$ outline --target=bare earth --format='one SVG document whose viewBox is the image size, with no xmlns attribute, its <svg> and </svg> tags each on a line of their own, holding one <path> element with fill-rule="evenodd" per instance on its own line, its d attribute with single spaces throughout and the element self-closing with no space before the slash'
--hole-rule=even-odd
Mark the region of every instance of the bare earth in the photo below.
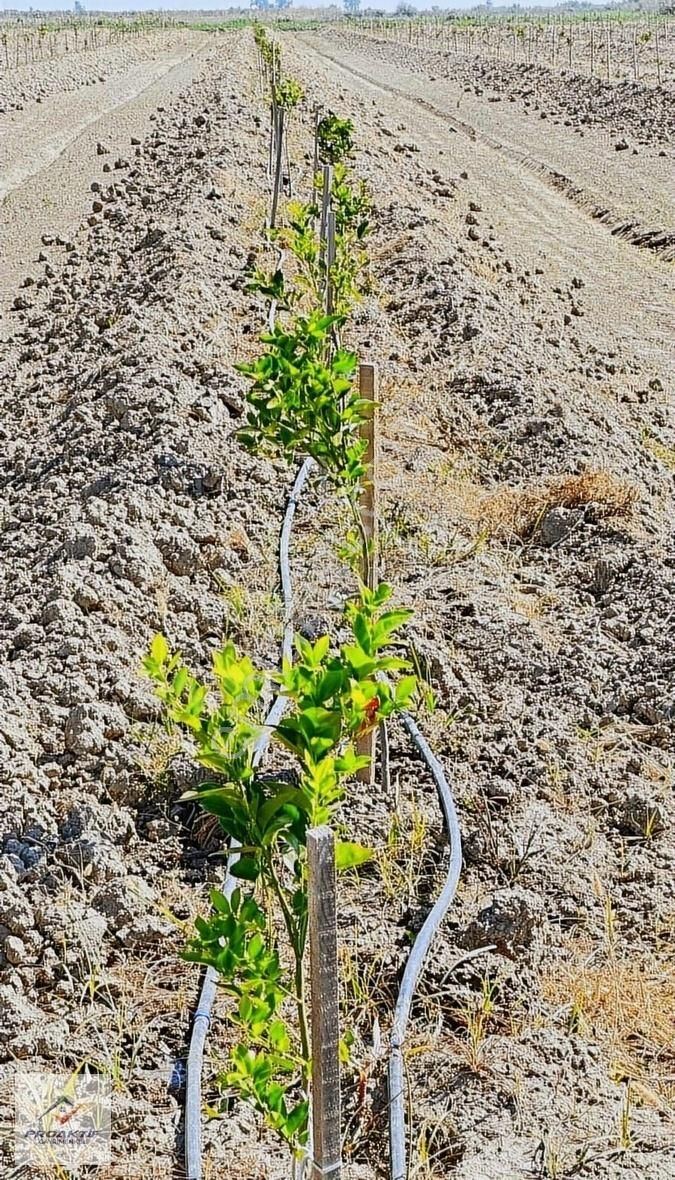
<svg viewBox="0 0 675 1180">
<path fill-rule="evenodd" d="M 102 143 L 114 163 L 122 150 L 128 157 L 130 137 L 145 129 L 150 114 L 181 91 L 199 71 L 208 41 L 203 36 L 187 33 L 148 46 L 135 44 L 113 55 L 104 80 L 92 75 L 92 54 L 88 54 L 82 67 L 87 81 L 78 87 L 75 79 L 69 77 L 70 90 L 56 89 L 38 103 L 27 101 L 22 109 L 0 113 L 0 252 L 4 261 L 0 274 L 0 333 L 7 301 L 40 251 L 42 235 L 69 237 L 90 210 L 92 197 L 89 186 L 90 174 L 97 161 L 97 144 Z M 72 61 L 53 64 L 52 69 L 68 66 L 72 75 Z M 37 66 L 28 68 L 34 75 L 41 68 Z"/>
<path fill-rule="evenodd" d="M 673 648 L 675 423 L 673 417 L 672 141 L 643 129 L 656 98 L 637 89 L 604 106 L 603 126 L 561 112 L 554 79 L 539 76 L 537 118 L 524 103 L 519 75 L 486 81 L 481 66 L 345 36 L 287 36 L 282 60 L 308 92 L 290 139 L 297 193 L 308 193 L 313 101 L 355 119 L 358 168 L 374 197 L 371 288 L 349 328 L 349 344 L 378 367 L 381 404 L 382 562 L 398 598 L 417 610 L 408 639 L 437 696 L 420 721 L 449 774 L 460 811 L 465 857 L 460 889 L 423 976 L 408 1044 L 413 1180 L 674 1180 L 675 906 L 675 713 Z M 213 39 L 171 36 L 142 60 L 113 53 L 99 62 L 104 83 L 46 88 L 39 105 L 22 91 L 1 118 L 0 465 L 0 1125 L 10 1125 L 14 1066 L 74 1068 L 86 1056 L 115 1080 L 113 1163 L 100 1180 L 181 1176 L 181 1077 L 198 975 L 177 957 L 185 931 L 222 871 L 215 843 L 180 795 L 194 779 L 194 765 L 157 723 L 157 706 L 137 669 L 152 634 L 160 628 L 201 672 L 225 631 L 268 667 L 278 660 L 277 531 L 291 471 L 251 457 L 237 444 L 245 385 L 234 364 L 252 354 L 264 309 L 245 289 L 249 267 L 269 261 L 261 232 L 268 201 L 264 107 L 249 32 Z M 376 862 L 341 887 L 340 926 L 345 1021 L 355 1031 L 354 1067 L 345 1070 L 347 1180 L 386 1178 L 385 1046 L 406 951 L 442 881 L 448 855 L 434 788 L 395 727 L 390 764 L 399 807 L 379 788 L 349 800 L 344 817 L 357 837 L 377 848 Z M 341 533 L 335 505 L 317 484 L 298 509 L 292 552 L 299 627 L 331 626 L 350 579 L 336 555 Z M 284 1180 L 289 1163 L 244 1106 L 205 1126 L 205 1179 Z M 204 1096 L 212 1105 L 228 1036 L 223 1000 L 209 1035 Z M 495 948 L 458 970 L 457 957 L 480 946 Z M 487 994 L 491 1001 L 478 1037 L 474 1018 Z M 0 1156 L 8 1171 L 13 1145 L 5 1139 Z"/>
</svg>

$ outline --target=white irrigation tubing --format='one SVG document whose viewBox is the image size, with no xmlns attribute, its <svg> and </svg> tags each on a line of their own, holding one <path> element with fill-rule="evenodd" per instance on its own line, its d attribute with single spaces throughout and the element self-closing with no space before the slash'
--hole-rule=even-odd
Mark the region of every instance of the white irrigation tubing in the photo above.
<svg viewBox="0 0 675 1180">
<path fill-rule="evenodd" d="M 444 887 L 427 917 L 416 939 L 406 965 L 395 1010 L 390 1042 L 391 1050 L 388 1078 L 391 1180 L 407 1180 L 407 1166 L 405 1107 L 405 1089 L 403 1048 L 415 989 L 431 943 L 456 894 L 462 863 L 461 836 L 454 800 L 442 766 L 411 716 L 405 712 L 402 717 L 404 726 L 430 771 L 436 785 L 445 821 L 450 847 L 450 861 Z"/>
<path fill-rule="evenodd" d="M 453 797 L 442 766 L 411 716 L 405 712 L 401 718 L 410 738 L 428 767 L 437 788 L 450 843 L 450 862 L 444 887 L 418 934 L 406 966 L 395 1010 L 391 1036 L 391 1052 L 389 1068 L 389 1087 L 391 1180 L 407 1180 L 407 1164 L 403 1048 L 415 989 L 431 943 L 455 896 L 461 869 L 461 835 Z M 217 986 L 217 971 L 208 967 L 195 1013 L 187 1067 L 185 1122 L 185 1151 L 187 1180 L 201 1180 L 201 1081 L 203 1052 Z M 287 504 L 280 536 L 279 562 L 284 609 L 283 658 L 290 658 L 293 636 L 293 592 L 290 568 L 290 543 L 293 521 L 299 498 L 314 464 L 313 459 L 306 459 L 298 471 Z M 265 730 L 255 749 L 255 765 L 259 764 L 270 740 L 271 730 L 280 720 L 287 705 L 287 700 L 279 695 L 266 717 Z M 228 867 L 222 889 L 228 899 L 238 884 Z"/>
<path fill-rule="evenodd" d="M 187 1180 L 202 1180 L 202 1145 L 201 1122 L 202 1090 L 201 1083 L 204 1048 L 217 986 L 218 973 L 210 966 L 206 971 L 193 1020 L 186 1074 L 185 1129 L 185 1160 Z M 293 639 L 293 595 L 289 553 L 292 524 L 299 498 L 314 464 L 308 457 L 298 471 L 287 504 L 280 536 L 279 559 L 284 615 L 284 625 L 282 645 L 282 657 L 287 660 L 291 656 Z M 255 747 L 254 766 L 259 765 L 268 746 L 273 728 L 279 723 L 288 704 L 287 698 L 278 695 L 265 719 L 264 730 Z M 232 842 L 222 891 L 229 900 L 238 883 L 229 868 L 236 860 L 236 844 Z"/>
</svg>

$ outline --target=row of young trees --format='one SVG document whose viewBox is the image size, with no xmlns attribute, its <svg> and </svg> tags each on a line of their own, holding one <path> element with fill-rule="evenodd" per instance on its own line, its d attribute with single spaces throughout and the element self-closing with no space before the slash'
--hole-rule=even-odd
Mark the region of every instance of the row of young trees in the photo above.
<svg viewBox="0 0 675 1180">
<path fill-rule="evenodd" d="M 324 634 L 313 642 L 296 635 L 293 658 L 285 658 L 280 672 L 264 670 L 228 641 L 214 655 L 210 683 L 196 677 L 161 636 L 155 636 L 144 664 L 162 704 L 166 721 L 184 731 L 197 761 L 213 778 L 188 796 L 217 818 L 226 837 L 238 845 L 238 858 L 230 870 L 239 883 L 231 896 L 213 890 L 211 916 L 199 920 L 184 957 L 217 970 L 222 988 L 234 999 L 230 1017 L 237 1038 L 220 1081 L 224 1090 L 250 1102 L 291 1150 L 295 1167 L 302 1169 L 308 1150 L 311 1065 L 306 958 L 308 926 L 308 833 L 320 825 L 335 824 L 354 777 L 368 765 L 371 756 L 360 752 L 364 737 L 410 703 L 418 685 L 408 663 L 391 650 L 411 612 L 391 606 L 391 587 L 358 580 L 344 607 L 339 636 Z M 363 284 L 371 204 L 364 184 L 353 175 L 353 125 L 330 112 L 316 120 L 312 193 L 308 201 L 288 201 L 283 225 L 267 228 L 267 241 L 289 264 L 251 273 L 248 290 L 262 296 L 267 306 L 256 359 L 239 366 L 249 382 L 247 423 L 238 436 L 247 449 L 294 463 L 309 455 L 336 496 L 348 505 L 361 545 L 360 569 L 367 569 L 371 553 L 358 506 L 366 473 L 363 425 L 374 407 L 359 391 L 357 356 L 341 342 Z M 259 25 L 254 33 L 280 159 L 278 112 L 291 109 L 303 98 L 298 82 L 282 75 L 279 47 Z M 362 865 L 372 854 L 340 826 L 335 858 L 338 869 Z M 265 739 L 279 752 L 285 770 L 259 774 L 256 755 Z M 263 704 L 272 690 L 283 697 L 287 711 L 270 732 L 266 727 Z"/>
<path fill-rule="evenodd" d="M 167 21 L 154 15 L 146 17 L 140 16 L 131 19 L 82 17 L 51 21 L 44 19 L 0 24 L 0 67 L 7 69 L 63 57 L 70 54 L 111 46 L 145 34 L 153 30 L 166 27 Z"/>
<path fill-rule="evenodd" d="M 524 12 L 518 16 L 481 22 L 475 19 L 450 20 L 443 14 L 423 16 L 407 11 L 407 6 L 399 6 L 398 17 L 364 16 L 358 22 L 359 30 L 371 36 L 472 57 L 480 57 L 496 61 L 536 64 L 597 76 L 612 82 L 627 79 L 655 82 L 659 85 L 669 80 L 673 69 L 671 45 L 674 21 L 657 13 L 631 22 L 597 14 L 579 19 L 557 13 L 548 21 Z"/>
</svg>

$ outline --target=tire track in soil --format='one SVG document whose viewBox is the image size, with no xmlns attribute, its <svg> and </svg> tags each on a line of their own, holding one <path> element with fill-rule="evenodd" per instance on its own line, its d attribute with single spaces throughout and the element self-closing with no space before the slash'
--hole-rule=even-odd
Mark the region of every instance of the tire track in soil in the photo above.
<svg viewBox="0 0 675 1180">
<path fill-rule="evenodd" d="M 374 80 L 365 73 L 323 50 L 318 50 L 302 37 L 306 44 L 335 65 L 357 78 L 393 96 L 414 104 L 436 117 L 442 119 L 456 132 L 505 156 L 544 179 L 546 183 L 608 228 L 611 234 L 622 238 L 631 244 L 658 253 L 666 262 L 675 261 L 675 230 L 664 227 L 649 227 L 635 220 L 628 221 L 607 207 L 598 196 L 577 185 L 568 177 L 536 158 L 496 139 L 466 122 L 454 117 L 434 104 L 393 85 Z"/>
</svg>

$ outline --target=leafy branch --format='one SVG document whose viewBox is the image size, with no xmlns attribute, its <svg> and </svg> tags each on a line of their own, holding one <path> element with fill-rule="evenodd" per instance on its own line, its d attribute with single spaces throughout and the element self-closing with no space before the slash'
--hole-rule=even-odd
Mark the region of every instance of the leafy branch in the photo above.
<svg viewBox="0 0 675 1180">
<path fill-rule="evenodd" d="M 231 1054 L 230 1069 L 220 1078 L 224 1087 L 249 1100 L 297 1154 L 307 1143 L 310 1052 L 305 993 L 304 955 L 307 935 L 307 880 L 306 839 L 308 828 L 333 820 L 345 795 L 347 780 L 369 761 L 355 752 L 357 739 L 408 704 L 417 684 L 406 663 L 389 650 L 412 612 L 386 607 L 393 591 L 381 583 L 374 592 L 362 586 L 358 598 L 345 606 L 344 621 L 348 639 L 336 648 L 327 634 L 312 643 L 297 635 L 295 662 L 285 661 L 281 673 L 264 674 L 228 642 L 214 654 L 212 685 L 198 681 L 160 635 L 155 637 L 143 664 L 164 707 L 165 721 L 182 729 L 193 745 L 197 762 L 215 772 L 214 780 L 185 795 L 217 818 L 225 834 L 241 846 L 231 873 L 245 883 L 228 899 L 217 891 L 210 896 L 215 912 L 208 918 L 199 918 L 184 957 L 217 969 L 224 990 L 237 1000 L 232 1020 L 241 1038 Z M 265 689 L 273 683 L 292 705 L 286 717 L 271 733 L 272 741 L 291 752 L 296 762 L 295 777 L 256 774 L 255 745 L 263 730 L 262 701 Z M 354 841 L 337 842 L 337 865 L 342 868 L 363 864 L 372 853 Z M 278 933 L 269 905 L 273 897 L 294 959 L 291 971 L 283 966 Z M 295 1003 L 297 1034 L 283 1014 L 288 1000 Z M 404 673 L 394 685 L 385 677 L 394 673 Z"/>
</svg>

